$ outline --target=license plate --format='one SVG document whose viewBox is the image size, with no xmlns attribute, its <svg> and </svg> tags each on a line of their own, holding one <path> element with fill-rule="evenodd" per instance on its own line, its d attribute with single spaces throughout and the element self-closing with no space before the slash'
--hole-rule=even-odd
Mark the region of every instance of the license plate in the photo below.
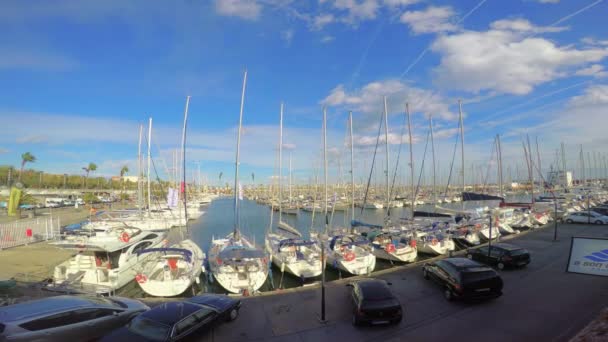
<svg viewBox="0 0 608 342">
<path fill-rule="evenodd" d="M 480 292 L 485 292 L 490 291 L 490 288 L 484 288 L 482 289 L 478 289 L 475 291 Z"/>
<path fill-rule="evenodd" d="M 380 321 L 373 321 L 372 324 L 388 324 L 389 322 L 390 321 L 382 320 Z"/>
</svg>

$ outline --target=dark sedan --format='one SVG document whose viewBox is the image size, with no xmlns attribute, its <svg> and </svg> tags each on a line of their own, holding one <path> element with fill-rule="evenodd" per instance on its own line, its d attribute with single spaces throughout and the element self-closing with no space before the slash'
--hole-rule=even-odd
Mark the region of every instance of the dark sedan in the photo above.
<svg viewBox="0 0 608 342">
<path fill-rule="evenodd" d="M 352 288 L 352 298 L 354 306 L 353 319 L 353 325 L 372 324 L 378 324 L 399 323 L 402 319 L 403 314 L 401 305 L 398 299 L 392 293 L 388 287 L 388 283 L 382 280 L 370 279 L 366 279 L 349 284 Z"/>
<path fill-rule="evenodd" d="M 531 260 L 529 252 L 525 249 L 511 244 L 503 243 L 498 243 L 491 246 L 492 247 L 485 246 L 467 251 L 467 257 L 472 260 L 478 261 L 482 263 L 494 266 L 501 270 L 507 267 L 522 267 L 528 265 Z"/>
<path fill-rule="evenodd" d="M 447 258 L 436 262 L 428 263 L 423 266 L 423 275 L 425 279 L 431 279 L 441 286 L 444 291 L 445 298 L 449 301 L 457 298 L 466 299 L 478 299 L 495 298 L 501 296 L 503 284 L 502 280 L 496 271 L 489 267 L 465 258 Z"/>
<path fill-rule="evenodd" d="M 240 300 L 236 300 L 226 296 L 218 295 L 204 295 L 190 298 L 184 301 L 164 303 L 136 317 L 124 327 L 105 336 L 101 341 L 171 341 L 196 339 L 200 333 L 223 321 L 231 321 L 237 318 L 241 304 Z"/>
</svg>

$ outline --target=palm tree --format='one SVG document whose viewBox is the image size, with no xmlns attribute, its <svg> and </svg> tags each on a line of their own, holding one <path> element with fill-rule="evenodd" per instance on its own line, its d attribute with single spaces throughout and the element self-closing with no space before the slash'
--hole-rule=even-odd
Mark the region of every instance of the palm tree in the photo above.
<svg viewBox="0 0 608 342">
<path fill-rule="evenodd" d="M 127 165 L 125 165 L 121 168 L 120 173 L 121 178 L 125 176 L 124 175 L 128 173 L 129 171 L 129 169 Z"/>
<path fill-rule="evenodd" d="M 121 201 L 124 201 L 124 197 L 123 194 L 125 190 L 125 182 L 124 178 L 123 178 L 125 174 L 129 172 L 129 169 L 127 165 L 125 165 L 121 168 L 120 173 L 121 179 L 123 186 L 122 192 L 121 195 Z"/>
<path fill-rule="evenodd" d="M 22 159 L 20 172 L 19 177 L 19 181 L 21 181 L 21 177 L 25 166 L 28 162 L 32 163 L 36 161 L 36 157 L 29 152 L 26 152 L 21 155 L 21 157 Z"/>
<path fill-rule="evenodd" d="M 92 172 L 96 171 L 97 167 L 96 163 L 90 162 L 88 166 L 81 168 L 86 172 L 85 181 L 85 189 L 87 188 L 87 184 L 89 173 Z"/>
</svg>

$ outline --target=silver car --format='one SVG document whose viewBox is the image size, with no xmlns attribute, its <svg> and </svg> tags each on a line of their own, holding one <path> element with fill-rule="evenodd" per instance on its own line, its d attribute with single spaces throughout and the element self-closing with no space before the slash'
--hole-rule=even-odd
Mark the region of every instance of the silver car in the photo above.
<svg viewBox="0 0 608 342">
<path fill-rule="evenodd" d="M 21 303 L 0 308 L 0 341 L 75 341 L 92 340 L 100 337 L 111 330 L 121 327 L 130 321 L 133 317 L 142 312 L 149 310 L 149 307 L 139 301 L 120 297 L 57 296 Z"/>
</svg>

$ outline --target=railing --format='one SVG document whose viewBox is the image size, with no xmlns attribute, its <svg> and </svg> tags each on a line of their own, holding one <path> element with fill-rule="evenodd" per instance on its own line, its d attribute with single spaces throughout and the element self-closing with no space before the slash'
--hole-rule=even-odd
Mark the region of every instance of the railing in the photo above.
<svg viewBox="0 0 608 342">
<path fill-rule="evenodd" d="M 51 240 L 59 237 L 61 226 L 59 217 L 49 217 L 47 218 L 39 218 L 15 222 L 0 224 L 0 250 L 7 248 L 43 241 Z"/>
</svg>

